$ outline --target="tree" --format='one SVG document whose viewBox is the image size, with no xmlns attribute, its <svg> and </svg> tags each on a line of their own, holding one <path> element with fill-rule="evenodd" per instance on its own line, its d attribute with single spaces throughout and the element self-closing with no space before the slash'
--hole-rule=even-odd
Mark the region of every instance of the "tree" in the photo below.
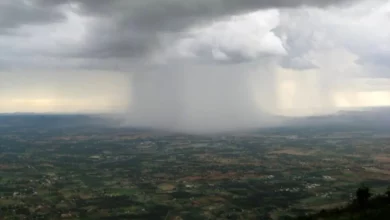
<svg viewBox="0 0 390 220">
<path fill-rule="evenodd" d="M 363 185 L 357 189 L 356 192 L 356 197 L 358 204 L 360 207 L 361 208 L 365 208 L 367 206 L 369 199 L 372 195 L 370 191 L 370 188 L 364 185 Z"/>
<path fill-rule="evenodd" d="M 390 199 L 390 185 L 387 189 L 387 190 L 385 194 L 387 195 L 388 199 Z"/>
</svg>

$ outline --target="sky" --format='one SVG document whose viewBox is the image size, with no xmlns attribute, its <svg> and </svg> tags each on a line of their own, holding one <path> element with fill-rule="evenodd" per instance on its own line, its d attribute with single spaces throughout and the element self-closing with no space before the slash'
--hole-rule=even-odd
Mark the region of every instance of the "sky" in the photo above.
<svg viewBox="0 0 390 220">
<path fill-rule="evenodd" d="M 328 114 L 346 108 L 381 106 L 390 106 L 390 30 L 390 0 L 159 0 L 1 0 L 0 5 L 0 112 L 110 113 L 121 114 L 127 124 L 181 130 L 207 130 L 214 131 L 265 126 L 275 124 L 274 115 L 301 116 Z"/>
</svg>

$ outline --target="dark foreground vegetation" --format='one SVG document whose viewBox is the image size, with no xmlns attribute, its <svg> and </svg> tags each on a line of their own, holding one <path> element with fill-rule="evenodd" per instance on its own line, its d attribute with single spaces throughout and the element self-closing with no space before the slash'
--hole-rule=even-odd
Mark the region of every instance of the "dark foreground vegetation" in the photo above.
<svg viewBox="0 0 390 220">
<path fill-rule="evenodd" d="M 356 198 L 353 202 L 346 206 L 341 208 L 337 208 L 326 210 L 322 210 L 318 213 L 311 215 L 307 216 L 303 216 L 296 218 L 287 218 L 285 219 L 306 220 L 315 220 L 319 219 L 326 220 L 386 220 L 390 219 L 390 186 L 384 194 L 373 196 L 372 195 L 369 188 L 365 186 L 361 186 L 356 192 Z"/>
</svg>

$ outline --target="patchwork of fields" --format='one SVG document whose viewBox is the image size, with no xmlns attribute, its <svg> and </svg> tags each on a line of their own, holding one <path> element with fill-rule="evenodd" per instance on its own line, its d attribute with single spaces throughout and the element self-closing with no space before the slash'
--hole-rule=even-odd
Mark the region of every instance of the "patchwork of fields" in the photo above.
<svg viewBox="0 0 390 220">
<path fill-rule="evenodd" d="M 0 214 L 4 219 L 16 217 L 50 219 L 57 218 L 110 219 L 281 219 L 285 216 L 309 213 L 326 208 L 343 205 L 352 199 L 354 191 L 360 183 L 364 182 L 378 192 L 387 187 L 390 181 L 390 137 L 374 137 L 368 132 L 321 132 L 305 131 L 303 135 L 299 132 L 273 130 L 222 136 L 194 136 L 166 134 L 126 129 L 35 129 L 2 129 L 0 136 Z"/>
</svg>

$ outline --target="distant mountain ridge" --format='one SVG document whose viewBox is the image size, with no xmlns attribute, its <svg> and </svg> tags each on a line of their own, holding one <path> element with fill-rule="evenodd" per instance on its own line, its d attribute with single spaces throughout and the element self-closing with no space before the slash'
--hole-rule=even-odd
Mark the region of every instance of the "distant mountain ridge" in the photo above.
<svg viewBox="0 0 390 220">
<path fill-rule="evenodd" d="M 382 107 L 378 108 L 367 108 L 352 110 L 346 110 L 340 111 L 334 114 L 315 116 L 296 118 L 287 118 L 285 125 L 288 126 L 297 126 L 301 127 L 316 126 L 331 126 L 335 127 L 339 126 L 344 127 L 355 127 L 357 128 L 362 127 L 389 128 L 390 130 L 390 107 Z"/>
<path fill-rule="evenodd" d="M 302 117 L 269 116 L 281 119 L 283 123 L 276 127 L 299 128 L 308 128 L 313 127 L 331 129 L 359 128 L 363 129 L 366 128 L 385 129 L 390 131 L 390 107 L 385 107 L 381 108 L 367 108 L 352 110 L 346 110 L 340 111 L 334 114 L 316 116 Z M 14 127 L 33 128 L 58 128 L 81 127 L 112 127 L 110 126 L 120 127 L 122 121 L 120 117 L 116 117 L 104 115 L 70 114 L 55 114 L 33 113 L 14 113 L 4 114 L 0 114 L 0 128 Z M 143 128 L 143 130 L 148 130 L 147 128 Z"/>
<path fill-rule="evenodd" d="M 85 115 L 59 115 L 53 114 L 17 113 L 10 114 L 0 114 L 0 128 L 13 127 L 37 128 L 41 128 L 43 127 L 47 128 L 70 127 L 91 126 L 102 125 L 106 123 L 106 121 L 100 117 Z"/>
</svg>

